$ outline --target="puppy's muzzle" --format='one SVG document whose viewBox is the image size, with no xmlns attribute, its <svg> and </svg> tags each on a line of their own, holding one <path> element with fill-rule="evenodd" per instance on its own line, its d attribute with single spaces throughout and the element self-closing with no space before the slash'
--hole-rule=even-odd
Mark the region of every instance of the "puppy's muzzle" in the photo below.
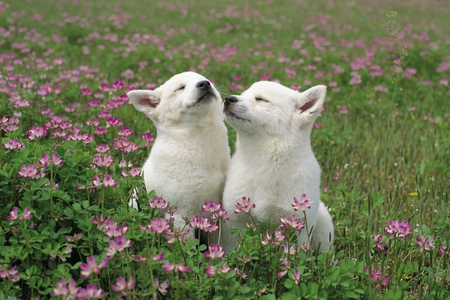
<svg viewBox="0 0 450 300">
<path fill-rule="evenodd" d="M 232 104 L 233 103 L 238 102 L 238 99 L 234 96 L 227 96 L 225 99 L 225 106 L 228 106 Z"/>
</svg>

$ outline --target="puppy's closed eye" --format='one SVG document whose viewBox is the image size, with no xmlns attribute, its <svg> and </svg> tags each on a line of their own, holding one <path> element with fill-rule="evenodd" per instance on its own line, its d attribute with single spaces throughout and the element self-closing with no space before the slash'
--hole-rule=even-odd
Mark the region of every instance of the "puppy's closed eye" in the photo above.
<svg viewBox="0 0 450 300">
<path fill-rule="evenodd" d="M 260 97 L 255 97 L 255 99 L 256 101 L 269 102 L 267 99 Z"/>
<path fill-rule="evenodd" d="M 183 85 L 179 87 L 173 92 L 175 92 L 180 91 L 185 89 L 185 86 Z"/>
</svg>

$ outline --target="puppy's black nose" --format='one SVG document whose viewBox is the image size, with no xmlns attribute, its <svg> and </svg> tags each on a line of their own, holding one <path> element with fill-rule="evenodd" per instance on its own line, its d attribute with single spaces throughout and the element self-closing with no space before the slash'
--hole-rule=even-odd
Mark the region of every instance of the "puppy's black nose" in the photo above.
<svg viewBox="0 0 450 300">
<path fill-rule="evenodd" d="M 207 90 L 211 88 L 211 85 L 209 81 L 205 80 L 203 81 L 201 81 L 197 83 L 197 88 L 204 90 Z"/>
<path fill-rule="evenodd" d="M 231 103 L 238 102 L 238 99 L 234 96 L 228 96 L 225 98 L 225 102 L 226 104 Z"/>
</svg>

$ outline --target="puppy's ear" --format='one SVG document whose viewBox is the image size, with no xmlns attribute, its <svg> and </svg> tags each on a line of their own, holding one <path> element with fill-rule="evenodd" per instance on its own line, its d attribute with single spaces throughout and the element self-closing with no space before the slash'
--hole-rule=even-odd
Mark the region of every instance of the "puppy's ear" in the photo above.
<svg viewBox="0 0 450 300">
<path fill-rule="evenodd" d="M 160 95 L 158 91 L 146 90 L 132 90 L 127 93 L 127 95 L 137 110 L 142 112 L 145 113 L 149 113 L 156 108 L 160 101 Z"/>
<path fill-rule="evenodd" d="M 297 99 L 296 108 L 301 117 L 306 121 L 310 119 L 313 121 L 320 112 L 322 108 L 325 99 L 326 93 L 326 86 L 322 85 L 318 85 L 311 88 L 301 93 Z"/>
</svg>

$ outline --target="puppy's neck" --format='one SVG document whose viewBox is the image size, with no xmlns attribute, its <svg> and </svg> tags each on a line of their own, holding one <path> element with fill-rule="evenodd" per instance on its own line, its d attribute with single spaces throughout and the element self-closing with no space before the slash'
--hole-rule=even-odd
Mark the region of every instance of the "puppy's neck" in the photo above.
<svg viewBox="0 0 450 300">
<path fill-rule="evenodd" d="M 289 160 L 293 157 L 304 157 L 306 158 L 314 155 L 311 148 L 309 134 L 305 135 L 298 134 L 294 137 L 288 136 L 270 135 L 266 135 L 262 138 L 262 136 L 239 133 L 237 135 L 237 153 L 244 157 L 245 156 L 259 157 L 265 160 L 274 160 L 279 161 L 281 157 Z"/>
</svg>

